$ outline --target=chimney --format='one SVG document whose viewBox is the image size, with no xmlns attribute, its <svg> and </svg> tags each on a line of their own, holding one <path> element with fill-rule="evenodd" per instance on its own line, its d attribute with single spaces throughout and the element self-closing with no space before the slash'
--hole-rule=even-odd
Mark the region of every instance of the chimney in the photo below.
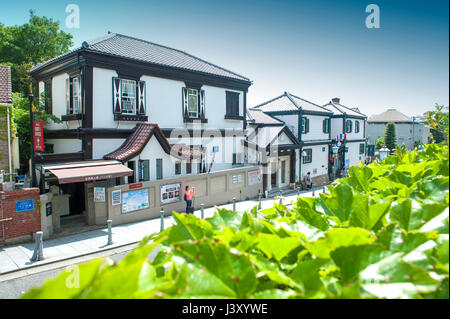
<svg viewBox="0 0 450 319">
<path fill-rule="evenodd" d="M 332 98 L 332 102 L 335 103 L 339 104 L 340 102 L 340 98 L 334 97 L 336 98 Z"/>
</svg>

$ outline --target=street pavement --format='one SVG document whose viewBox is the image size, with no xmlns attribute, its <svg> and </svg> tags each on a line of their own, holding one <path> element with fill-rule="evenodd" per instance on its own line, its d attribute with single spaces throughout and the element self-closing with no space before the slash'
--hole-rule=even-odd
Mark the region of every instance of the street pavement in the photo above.
<svg viewBox="0 0 450 319">
<path fill-rule="evenodd" d="M 107 246 L 108 236 L 108 231 L 107 227 L 100 229 L 88 231 L 82 233 L 60 237 L 44 241 L 43 246 L 43 251 L 44 259 L 40 261 L 29 261 L 33 254 L 35 243 L 28 243 L 0 247 L 0 282 L 16 278 L 19 271 L 25 275 L 35 272 L 33 268 L 54 263 L 73 263 L 73 259 L 87 256 L 104 252 L 108 254 L 109 251 L 137 243 L 146 236 L 160 231 L 161 219 L 159 218 L 127 224 L 112 226 L 112 244 Z M 236 211 L 242 211 L 250 209 L 258 205 L 258 199 L 236 202 Z M 221 208 L 232 209 L 233 204 L 227 204 L 204 209 L 204 218 L 212 217 L 216 208 Z M 296 191 L 286 191 L 283 195 L 283 203 L 288 204 L 296 200 L 297 196 Z M 274 202 L 278 202 L 278 198 L 269 198 L 261 200 L 261 209 L 272 207 Z M 169 227 L 175 223 L 171 215 L 164 218 L 164 228 Z M 313 195 L 313 191 L 302 191 L 299 195 L 309 197 Z M 322 192 L 322 188 L 315 188 L 315 196 Z M 201 218 L 201 211 L 197 209 L 194 213 L 197 217 Z"/>
</svg>

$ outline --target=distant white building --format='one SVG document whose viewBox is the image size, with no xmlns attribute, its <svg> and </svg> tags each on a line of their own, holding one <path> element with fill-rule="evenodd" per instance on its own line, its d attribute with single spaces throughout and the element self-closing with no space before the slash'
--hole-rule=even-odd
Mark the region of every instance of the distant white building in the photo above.
<svg viewBox="0 0 450 319">
<path fill-rule="evenodd" d="M 385 137 L 385 132 L 386 124 L 390 122 L 394 123 L 396 127 L 397 144 L 400 145 L 404 144 L 409 150 L 413 150 L 415 141 L 421 144 L 429 143 L 430 130 L 422 121 L 419 117 L 410 117 L 393 108 L 385 111 L 368 119 L 367 124 L 366 132 L 369 144 L 374 144 L 379 137 Z"/>
</svg>

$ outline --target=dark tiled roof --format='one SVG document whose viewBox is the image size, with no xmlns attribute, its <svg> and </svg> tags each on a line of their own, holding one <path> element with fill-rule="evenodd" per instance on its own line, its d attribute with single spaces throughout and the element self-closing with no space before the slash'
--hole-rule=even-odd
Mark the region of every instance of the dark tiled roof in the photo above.
<svg viewBox="0 0 450 319">
<path fill-rule="evenodd" d="M 134 131 L 118 149 L 110 153 L 103 156 L 104 159 L 117 160 L 123 162 L 125 162 L 141 153 L 152 136 L 155 135 L 164 151 L 167 153 L 179 158 L 199 157 L 203 154 L 201 152 L 185 146 L 184 144 L 178 144 L 174 145 L 169 143 L 157 124 L 151 123 L 141 123 L 136 126 Z M 172 147 L 176 151 L 172 154 L 171 153 Z"/>
<path fill-rule="evenodd" d="M 217 76 L 250 82 L 249 79 L 234 72 L 228 70 L 182 51 L 143 40 L 120 34 L 115 33 L 111 33 L 100 38 L 83 42 L 82 47 L 76 49 L 53 59 L 35 66 L 29 71 L 33 72 L 54 61 L 79 50 L 84 50 L 97 53 L 122 57 L 143 62 L 161 65 L 181 69 L 209 74 Z"/>
<path fill-rule="evenodd" d="M 264 112 L 289 111 L 295 111 L 301 108 L 302 110 L 313 111 L 317 112 L 330 113 L 330 111 L 321 106 L 299 97 L 288 92 L 283 92 L 285 93 L 273 99 L 258 105 L 253 108 L 262 110 Z"/>
<path fill-rule="evenodd" d="M 360 112 L 358 108 L 352 108 L 342 105 L 342 104 L 330 101 L 328 104 L 324 105 L 324 107 L 332 112 L 336 115 L 341 115 L 345 113 L 346 114 L 363 118 L 366 118 L 367 116 Z"/>
<path fill-rule="evenodd" d="M 389 109 L 380 114 L 372 116 L 368 121 L 368 123 L 386 122 L 403 123 L 412 123 L 413 121 L 411 118 L 395 109 Z"/>
<path fill-rule="evenodd" d="M 247 112 L 247 120 L 248 120 L 250 124 L 263 125 L 268 125 L 266 124 L 273 125 L 283 125 L 283 122 L 280 121 L 265 113 L 258 109 L 248 109 Z"/>
<path fill-rule="evenodd" d="M 0 66 L 0 103 L 8 103 L 8 104 L 12 103 L 12 95 L 11 78 L 11 74 L 10 67 L 8 66 Z"/>
</svg>

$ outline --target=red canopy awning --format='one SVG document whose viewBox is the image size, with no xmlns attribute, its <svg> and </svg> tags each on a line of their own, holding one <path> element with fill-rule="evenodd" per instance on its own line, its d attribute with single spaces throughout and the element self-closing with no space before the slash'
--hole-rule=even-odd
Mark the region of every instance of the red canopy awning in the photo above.
<svg viewBox="0 0 450 319">
<path fill-rule="evenodd" d="M 59 168 L 49 169 L 49 171 L 57 177 L 59 184 L 71 183 L 80 182 L 86 182 L 99 180 L 110 179 L 120 177 L 133 175 L 133 171 L 127 167 L 121 164 L 115 164 L 111 165 L 107 165 L 87 166 L 83 167 L 63 168 Z"/>
</svg>

